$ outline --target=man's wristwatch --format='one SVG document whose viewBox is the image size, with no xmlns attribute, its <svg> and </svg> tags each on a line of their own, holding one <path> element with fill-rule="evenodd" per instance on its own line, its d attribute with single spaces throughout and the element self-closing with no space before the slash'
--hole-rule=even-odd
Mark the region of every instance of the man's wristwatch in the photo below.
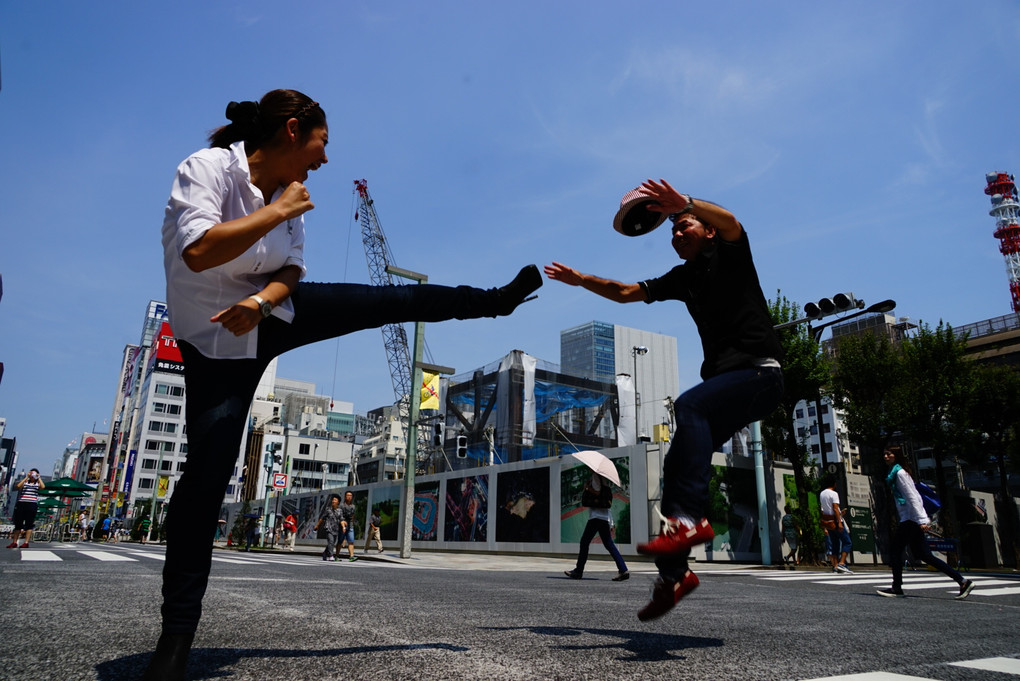
<svg viewBox="0 0 1020 681">
<path fill-rule="evenodd" d="M 259 309 L 263 318 L 267 318 L 271 315 L 273 307 L 272 303 L 264 299 L 257 295 L 253 295 L 249 297 L 256 301 L 259 306 Z"/>
</svg>

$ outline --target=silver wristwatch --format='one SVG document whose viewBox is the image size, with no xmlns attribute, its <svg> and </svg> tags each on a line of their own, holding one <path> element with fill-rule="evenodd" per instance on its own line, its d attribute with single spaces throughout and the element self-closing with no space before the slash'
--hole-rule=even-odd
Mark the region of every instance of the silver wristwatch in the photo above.
<svg viewBox="0 0 1020 681">
<path fill-rule="evenodd" d="M 257 295 L 253 295 L 249 297 L 258 303 L 261 314 L 264 319 L 271 315 L 273 307 L 272 303 L 264 299 Z"/>
</svg>

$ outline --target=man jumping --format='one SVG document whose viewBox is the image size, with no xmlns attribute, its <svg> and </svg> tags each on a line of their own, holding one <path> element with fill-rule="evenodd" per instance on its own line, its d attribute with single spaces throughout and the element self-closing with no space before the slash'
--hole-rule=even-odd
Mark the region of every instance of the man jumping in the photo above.
<svg viewBox="0 0 1020 681">
<path fill-rule="evenodd" d="M 638 618 L 644 622 L 664 615 L 700 583 L 687 564 L 691 547 L 713 539 L 714 531 L 706 518 L 712 454 L 746 424 L 762 419 L 777 407 L 783 394 L 783 377 L 779 362 L 782 352 L 752 259 L 747 233 L 732 213 L 717 205 L 679 193 L 665 181 L 645 181 L 636 193 L 653 201 L 645 206 L 648 210 L 667 215 L 672 225 L 672 246 L 684 263 L 657 278 L 630 284 L 582 273 L 557 261 L 544 267 L 547 277 L 621 303 L 683 300 L 697 326 L 703 348 L 702 381 L 675 400 L 676 431 L 664 461 L 661 512 L 665 521 L 661 533 L 648 543 L 638 544 L 638 553 L 655 556 L 659 573 L 649 603 L 639 611 Z"/>
</svg>

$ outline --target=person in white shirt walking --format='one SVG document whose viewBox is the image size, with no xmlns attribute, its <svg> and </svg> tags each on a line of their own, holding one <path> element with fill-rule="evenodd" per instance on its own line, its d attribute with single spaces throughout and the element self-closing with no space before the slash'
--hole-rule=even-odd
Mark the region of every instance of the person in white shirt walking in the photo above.
<svg viewBox="0 0 1020 681">
<path fill-rule="evenodd" d="M 922 499 L 916 488 L 907 463 L 899 447 L 890 447 L 884 451 L 884 460 L 890 469 L 887 478 L 892 494 L 899 521 L 891 541 L 890 558 L 893 579 L 891 588 L 878 590 L 879 595 L 887 597 L 904 597 L 902 578 L 905 548 L 909 546 L 914 557 L 919 559 L 950 577 L 959 585 L 959 591 L 955 598 L 961 600 L 968 598 L 974 587 L 974 582 L 963 577 L 960 573 L 932 554 L 924 535 L 929 525 L 929 518 L 925 512 Z"/>
</svg>

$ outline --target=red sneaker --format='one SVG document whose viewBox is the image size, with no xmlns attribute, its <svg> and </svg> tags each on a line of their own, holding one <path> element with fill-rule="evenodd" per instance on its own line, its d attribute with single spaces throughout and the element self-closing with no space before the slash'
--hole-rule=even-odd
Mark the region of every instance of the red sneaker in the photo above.
<svg viewBox="0 0 1020 681">
<path fill-rule="evenodd" d="M 667 555 L 679 553 L 689 549 L 695 545 L 706 542 L 714 538 L 714 532 L 707 518 L 703 518 L 692 527 L 688 528 L 675 518 L 669 518 L 659 536 L 647 543 L 638 543 L 637 548 L 638 553 L 648 555 Z"/>
<path fill-rule="evenodd" d="M 699 586 L 700 581 L 692 571 L 688 571 L 679 582 L 663 577 L 657 578 L 652 593 L 651 599 L 648 604 L 638 612 L 638 620 L 647 621 L 660 617 L 669 611 L 685 596 Z"/>
<path fill-rule="evenodd" d="M 8 544 L 6 548 L 10 549 L 14 549 L 17 548 L 17 542 L 10 542 L 12 543 Z"/>
<path fill-rule="evenodd" d="M 20 548 L 29 548 L 29 544 L 27 542 L 20 545 Z"/>
</svg>

